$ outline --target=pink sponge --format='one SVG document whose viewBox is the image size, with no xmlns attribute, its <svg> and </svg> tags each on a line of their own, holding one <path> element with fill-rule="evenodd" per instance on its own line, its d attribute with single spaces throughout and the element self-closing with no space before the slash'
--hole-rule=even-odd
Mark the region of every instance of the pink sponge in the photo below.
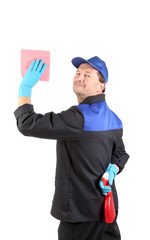
<svg viewBox="0 0 150 240">
<path fill-rule="evenodd" d="M 40 79 L 40 81 L 49 81 L 50 65 L 50 53 L 49 51 L 33 50 L 21 50 L 21 73 L 23 78 L 24 75 L 28 69 L 30 65 L 33 60 L 35 61 L 37 59 L 43 59 L 45 64 L 46 62 L 47 64 L 47 66 L 43 74 Z"/>
</svg>

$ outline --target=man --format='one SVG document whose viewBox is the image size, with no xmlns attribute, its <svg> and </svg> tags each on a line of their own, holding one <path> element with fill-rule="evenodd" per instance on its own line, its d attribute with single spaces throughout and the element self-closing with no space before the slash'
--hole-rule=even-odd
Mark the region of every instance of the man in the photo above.
<svg viewBox="0 0 150 240">
<path fill-rule="evenodd" d="M 115 204 L 116 214 L 118 211 L 118 202 L 114 179 L 117 173 L 122 171 L 129 157 L 125 150 L 122 138 L 122 123 L 115 113 L 110 110 L 107 105 L 105 99 L 105 86 L 108 80 L 108 71 L 105 62 L 98 57 L 94 57 L 87 60 L 77 57 L 72 60 L 73 64 L 77 69 L 73 82 L 73 88 L 78 100 L 78 105 L 72 107 L 67 110 L 57 114 L 50 112 L 44 115 L 35 113 L 31 101 L 31 91 L 33 86 L 38 82 L 46 67 L 42 60 L 37 60 L 32 62 L 22 81 L 19 90 L 19 101 L 18 108 L 15 112 L 15 116 L 17 120 L 17 125 L 20 132 L 26 136 L 30 136 L 57 140 L 57 161 L 55 187 L 55 192 L 51 212 L 52 216 L 60 220 L 58 232 L 59 240 L 115 240 L 120 239 L 120 233 L 115 219 L 111 224 L 105 223 L 104 214 L 104 198 L 106 194 L 112 190 Z M 103 183 L 101 179 L 106 170 L 109 174 L 109 183 L 111 187 L 104 187 Z"/>
</svg>

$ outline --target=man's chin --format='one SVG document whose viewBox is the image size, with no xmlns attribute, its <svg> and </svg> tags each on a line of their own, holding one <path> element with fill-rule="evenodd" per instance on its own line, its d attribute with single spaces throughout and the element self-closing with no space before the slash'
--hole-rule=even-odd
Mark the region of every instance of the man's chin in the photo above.
<svg viewBox="0 0 150 240">
<path fill-rule="evenodd" d="M 79 90 L 75 89 L 73 89 L 74 93 L 77 95 L 83 95 L 83 92 Z"/>
<path fill-rule="evenodd" d="M 76 86 L 73 87 L 73 89 L 75 93 L 83 93 L 83 86 L 74 85 Z"/>
<path fill-rule="evenodd" d="M 84 98 L 85 96 L 85 94 L 83 92 L 79 91 L 74 91 L 74 93 L 75 93 L 77 97 Z"/>
</svg>

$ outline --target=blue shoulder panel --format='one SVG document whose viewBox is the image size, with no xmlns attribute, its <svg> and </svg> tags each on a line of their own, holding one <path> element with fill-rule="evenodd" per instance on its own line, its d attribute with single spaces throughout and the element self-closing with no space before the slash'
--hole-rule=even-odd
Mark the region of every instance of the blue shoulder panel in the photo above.
<svg viewBox="0 0 150 240">
<path fill-rule="evenodd" d="M 104 131 L 116 129 L 119 129 L 123 127 L 122 124 L 121 120 L 118 117 L 114 112 L 110 110 L 105 101 L 101 102 L 97 102 L 93 104 L 90 105 L 86 104 L 77 105 L 76 107 L 79 108 L 84 116 L 85 121 L 84 130 L 87 131 Z"/>
</svg>

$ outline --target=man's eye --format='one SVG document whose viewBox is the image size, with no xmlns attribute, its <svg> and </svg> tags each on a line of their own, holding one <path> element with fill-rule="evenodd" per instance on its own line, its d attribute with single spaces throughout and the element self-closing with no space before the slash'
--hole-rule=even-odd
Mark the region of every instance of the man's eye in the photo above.
<svg viewBox="0 0 150 240">
<path fill-rule="evenodd" d="M 86 74 L 85 76 L 89 78 L 90 78 L 90 75 Z"/>
<path fill-rule="evenodd" d="M 77 71 L 76 75 L 80 75 L 79 71 L 78 73 Z"/>
</svg>

